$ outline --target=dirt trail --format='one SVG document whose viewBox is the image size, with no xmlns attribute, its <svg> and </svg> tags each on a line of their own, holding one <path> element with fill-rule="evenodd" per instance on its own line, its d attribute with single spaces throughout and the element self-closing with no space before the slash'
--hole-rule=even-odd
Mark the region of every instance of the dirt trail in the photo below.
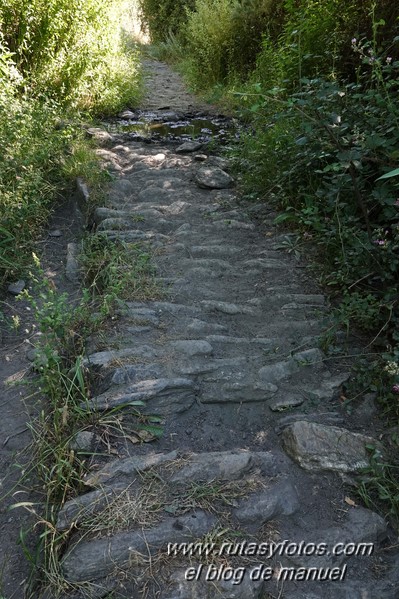
<svg viewBox="0 0 399 599">
<path fill-rule="evenodd" d="M 227 161 L 211 153 L 209 145 L 197 141 L 179 148 L 176 142 L 133 141 L 126 133 L 98 134 L 100 158 L 114 177 L 110 186 L 107 205 L 96 209 L 93 219 L 96 229 L 110 239 L 144 243 L 153 249 L 158 287 L 164 291 L 162 299 L 137 302 L 133 296 L 115 316 L 111 332 L 90 340 L 86 363 L 96 381 L 89 407 L 99 414 L 128 402 L 140 401 L 141 422 L 163 424 L 163 436 L 149 443 L 136 444 L 128 433 L 133 423 L 126 409 L 123 422 L 126 437 L 109 436 L 106 444 L 94 431 L 91 441 L 92 465 L 85 480 L 85 494 L 64 504 L 57 521 L 58 531 L 70 531 L 61 569 L 71 589 L 64 595 L 70 599 L 110 596 L 121 599 L 273 599 L 397 599 L 399 553 L 383 550 L 397 541 L 384 519 L 357 504 L 349 481 L 366 462 L 370 412 L 357 411 L 350 420 L 339 400 L 341 386 L 348 378 L 348 364 L 338 366 L 327 359 L 319 348 L 319 337 L 328 322 L 328 306 L 322 293 L 305 274 L 304 264 L 280 249 L 285 237 L 274 227 L 271 207 L 241 201 Z M 143 107 L 161 119 L 206 112 L 216 114 L 187 93 L 179 77 L 161 63 L 146 60 L 148 94 Z M 201 541 L 208 543 L 209 556 L 200 555 L 199 545 L 186 555 L 176 546 L 167 550 L 167 545 Z M 371 555 L 347 555 L 340 544 L 366 543 Z"/>
<path fill-rule="evenodd" d="M 35 561 L 37 554 L 37 534 L 31 530 L 37 522 L 37 517 L 32 515 L 24 508 L 9 510 L 11 506 L 23 502 L 31 502 L 38 505 L 42 497 L 35 492 L 35 482 L 31 470 L 31 445 L 32 439 L 29 424 L 40 408 L 42 399 L 35 386 L 28 383 L 32 380 L 32 362 L 30 358 L 38 332 L 31 306 L 27 301 L 18 299 L 10 293 L 5 293 L 1 301 L 1 311 L 3 315 L 0 337 L 0 375 L 1 397 L 0 443 L 1 492 L 0 511 L 0 597 L 6 599 L 23 598 L 27 581 L 32 571 L 28 555 Z M 42 265 L 46 276 L 56 287 L 60 293 L 68 292 L 71 302 L 80 291 L 65 278 L 67 244 L 76 239 L 80 231 L 80 224 L 74 213 L 75 201 L 71 198 L 57 207 L 47 229 L 39 240 L 37 253 L 42 257 Z M 31 283 L 27 281 L 27 289 L 32 292 Z M 14 329 L 12 325 L 14 317 L 18 318 Z M 50 234 L 57 230 L 56 237 Z"/>
<path fill-rule="evenodd" d="M 198 98 L 187 92 L 186 88 L 182 83 L 181 77 L 175 72 L 171 70 L 167 64 L 146 58 L 142 61 L 145 77 L 146 92 L 141 107 L 144 110 L 152 110 L 161 112 L 165 110 L 171 110 L 179 114 L 187 115 L 191 113 L 198 113 L 203 112 L 209 115 L 219 114 L 220 110 L 215 106 L 201 102 Z"/>
</svg>

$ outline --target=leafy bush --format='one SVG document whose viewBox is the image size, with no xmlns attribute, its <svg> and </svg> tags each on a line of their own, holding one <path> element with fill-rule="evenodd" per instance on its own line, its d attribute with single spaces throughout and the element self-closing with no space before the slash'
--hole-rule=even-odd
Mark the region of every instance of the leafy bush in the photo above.
<svg viewBox="0 0 399 599">
<path fill-rule="evenodd" d="M 380 309 L 373 322 L 377 331 L 389 318 L 391 329 L 396 323 L 396 305 L 399 259 L 399 206 L 396 177 L 379 178 L 397 165 L 399 158 L 399 108 L 394 100 L 399 90 L 398 72 L 399 62 L 386 55 L 376 56 L 372 44 L 361 44 L 353 39 L 353 51 L 360 57 L 358 83 L 341 84 L 320 79 L 301 81 L 302 89 L 288 98 L 277 91 L 262 95 L 260 84 L 253 89 L 257 103 L 255 125 L 257 135 L 244 138 L 245 179 L 250 190 L 262 190 L 264 196 L 272 190 L 279 199 L 279 204 L 285 211 L 278 221 L 295 223 L 306 235 L 320 246 L 326 271 L 324 282 L 358 293 L 357 304 L 361 305 L 361 298 L 376 297 Z M 356 323 L 363 321 L 357 312 Z"/>
<path fill-rule="evenodd" d="M 23 85 L 37 96 L 45 94 L 60 102 L 73 104 L 80 107 L 112 110 L 123 102 L 137 100 L 137 57 L 127 65 L 126 56 L 122 50 L 121 18 L 127 9 L 126 0 L 32 0 L 28 2 L 21 0 L 4 0 L 0 5 L 0 25 L 4 43 L 11 53 L 16 68 L 23 78 Z M 122 91 L 122 98 L 116 102 L 115 97 Z"/>
<path fill-rule="evenodd" d="M 252 81 L 261 81 L 265 87 L 272 87 L 277 84 L 286 87 L 293 91 L 299 86 L 302 78 L 324 77 L 333 80 L 340 78 L 356 79 L 358 65 L 351 48 L 351 38 L 372 39 L 374 46 L 385 49 L 397 31 L 397 11 L 388 0 L 383 0 L 377 3 L 372 0 L 353 0 L 345 4 L 338 0 L 326 0 L 322 2 L 315 0 L 286 0 L 282 5 L 278 3 L 269 13 L 267 28 L 263 30 L 263 47 L 257 58 L 257 68 Z"/>
<path fill-rule="evenodd" d="M 0 97 L 0 143 L 2 150 L 0 157 L 0 281 L 7 277 L 17 277 L 30 262 L 34 242 L 40 229 L 46 222 L 54 200 L 68 184 L 68 177 L 64 172 L 65 166 L 69 168 L 73 156 L 66 157 L 72 147 L 82 135 L 74 124 L 62 125 L 58 106 L 50 101 L 44 103 L 27 99 L 20 99 L 15 95 L 3 93 Z"/>
<path fill-rule="evenodd" d="M 4 0 L 0 5 L 0 145 L 2 149 L 0 156 L 0 280 L 18 276 L 30 261 L 35 237 L 40 228 L 46 221 L 54 199 L 63 191 L 73 177 L 89 170 L 95 178 L 98 169 L 76 121 L 76 113 L 70 113 L 71 109 L 89 109 L 98 113 L 109 113 L 135 101 L 138 95 L 137 53 L 135 49 L 122 51 L 123 40 L 119 24 L 120 11 L 125 3 L 114 0 L 58 0 L 42 1 Z"/>
<path fill-rule="evenodd" d="M 234 10 L 237 5 L 237 0 L 197 0 L 195 10 L 190 13 L 186 28 L 186 45 L 188 53 L 186 68 L 191 83 L 198 89 L 205 89 L 225 80 L 229 72 L 229 57 L 231 49 L 234 29 Z"/>
<path fill-rule="evenodd" d="M 155 42 L 167 43 L 171 35 L 184 49 L 177 52 L 174 44 L 173 58 L 179 60 L 183 71 L 194 88 L 204 90 L 219 84 L 236 86 L 237 82 L 260 81 L 266 87 L 283 86 L 294 92 L 302 78 L 324 77 L 333 80 L 341 76 L 356 79 L 357 66 L 351 50 L 350 40 L 354 37 L 361 39 L 373 39 L 375 46 L 384 46 L 384 40 L 393 38 L 397 29 L 397 11 L 388 0 L 382 0 L 376 4 L 373 0 L 352 0 L 344 5 L 341 0 L 287 0 L 283 2 L 275 0 L 180 0 L 176 4 L 165 0 L 160 4 L 154 0 L 141 0 L 142 16 Z M 166 56 L 172 54 L 166 50 Z"/>
<path fill-rule="evenodd" d="M 203 89 L 211 87 L 217 83 L 231 81 L 238 78 L 246 79 L 256 63 L 257 56 L 262 46 L 262 35 L 267 29 L 271 14 L 279 4 L 274 0 L 200 0 L 196 0 L 195 9 L 189 13 L 189 17 L 184 29 L 185 48 L 188 54 L 185 67 L 191 82 L 196 88 Z"/>
<path fill-rule="evenodd" d="M 277 23 L 282 14 L 281 3 L 276 0 L 241 0 L 233 5 L 233 28 L 229 54 L 229 71 L 236 73 L 245 80 L 256 65 L 257 57 L 262 47 L 262 41 L 265 36 L 270 30 L 272 18 Z"/>
<path fill-rule="evenodd" d="M 188 10 L 194 10 L 195 6 L 195 0 L 139 0 L 139 5 L 142 23 L 142 27 L 148 31 L 153 42 L 166 42 L 169 36 L 179 34 L 187 20 L 187 14 Z"/>
</svg>

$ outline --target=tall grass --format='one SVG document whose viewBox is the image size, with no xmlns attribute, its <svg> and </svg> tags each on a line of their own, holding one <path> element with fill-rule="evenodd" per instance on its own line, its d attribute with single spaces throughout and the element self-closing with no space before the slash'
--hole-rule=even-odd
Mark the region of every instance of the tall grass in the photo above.
<svg viewBox="0 0 399 599">
<path fill-rule="evenodd" d="M 125 0 L 24 0 L 4 0 L 0 5 L 0 21 L 4 45 L 10 50 L 15 67 L 23 79 L 23 84 L 34 96 L 43 95 L 80 108 L 111 111 L 117 109 L 121 104 L 137 100 L 137 65 L 130 64 L 123 47 L 123 38 L 121 34 L 122 20 L 126 21 L 129 17 L 129 3 Z"/>
</svg>

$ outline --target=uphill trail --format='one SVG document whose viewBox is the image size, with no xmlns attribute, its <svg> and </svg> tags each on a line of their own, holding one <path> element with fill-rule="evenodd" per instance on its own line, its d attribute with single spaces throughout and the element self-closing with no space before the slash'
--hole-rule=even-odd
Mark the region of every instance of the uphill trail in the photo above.
<svg viewBox="0 0 399 599">
<path fill-rule="evenodd" d="M 229 172 L 229 163 L 200 137 L 180 143 L 168 137 L 140 139 L 129 134 L 93 132 L 103 146 L 97 152 L 114 176 L 106 206 L 96 208 L 94 215 L 96 230 L 111 239 L 150 244 L 153 252 L 156 277 L 164 296 L 139 303 L 133 296 L 118 316 L 104 350 L 104 339 L 92 342 L 86 362 L 98 381 L 89 409 L 101 413 L 131 401 L 140 401 L 142 418 L 161 420 L 165 431 L 160 439 L 139 446 L 127 438 L 115 445 L 118 457 L 99 459 L 85 480 L 87 492 L 63 505 L 58 518 L 58 530 L 73 530 L 61 564 L 68 583 L 86 586 L 86 592 L 112 588 L 116 597 L 174 599 L 206 598 L 245 599 L 283 597 L 287 599 L 385 599 L 397 597 L 397 556 L 383 550 L 394 541 L 384 519 L 350 499 L 354 474 L 367 464 L 366 444 L 376 442 L 368 436 L 370 415 L 363 408 L 350 418 L 340 407 L 340 390 L 349 377 L 348 366 L 328 360 L 319 347 L 320 336 L 329 320 L 326 299 L 306 274 L 305 264 L 280 249 L 285 238 L 273 225 L 273 210 L 265 204 L 247 204 L 239 198 L 239 186 Z M 150 111 L 152 122 L 171 123 L 208 114 L 213 119 L 218 110 L 202 105 L 186 91 L 178 75 L 161 62 L 146 60 L 147 94 L 141 111 Z M 138 113 L 122 113 L 120 122 L 135 122 Z M 259 548 L 278 547 L 274 555 L 261 553 Z M 212 543 L 205 558 L 202 542 Z"/>
<path fill-rule="evenodd" d="M 308 274 L 307 264 L 282 249 L 287 238 L 273 223 L 275 216 L 271 205 L 244 201 L 229 163 L 209 131 L 177 140 L 172 133 L 177 126 L 203 120 L 227 123 L 217 108 L 206 105 L 187 92 L 179 76 L 163 63 L 144 59 L 147 93 L 139 111 L 127 111 L 90 133 L 98 144 L 97 153 L 112 176 L 105 205 L 96 207 L 89 223 L 96 235 L 148 248 L 152 255 L 157 291 L 143 302 L 133 296 L 124 301 L 106 331 L 91 337 L 86 348 L 85 365 L 93 382 L 91 397 L 83 407 L 103 416 L 103 422 L 118 414 L 119 434 L 100 435 L 96 428 L 85 430 L 81 450 L 90 456 L 82 494 L 63 504 L 55 527 L 66 539 L 60 566 L 66 585 L 62 598 L 107 597 L 126 599 L 391 599 L 398 598 L 399 560 L 395 534 L 381 516 L 359 505 L 352 485 L 357 473 L 368 464 L 367 446 L 382 432 L 370 421 L 374 411 L 370 401 L 348 415 L 340 400 L 341 389 L 350 376 L 350 360 L 330 360 L 320 348 L 320 338 L 330 319 L 327 299 Z M 146 425 L 141 444 L 130 431 L 137 420 Z M 145 134 L 137 134 L 136 122 L 148 120 Z M 163 435 L 148 434 L 162 426 Z"/>
</svg>

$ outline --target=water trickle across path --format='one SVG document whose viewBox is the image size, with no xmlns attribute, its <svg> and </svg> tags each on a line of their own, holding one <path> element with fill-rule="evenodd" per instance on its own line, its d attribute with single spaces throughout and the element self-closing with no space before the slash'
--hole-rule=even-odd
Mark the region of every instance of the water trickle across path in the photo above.
<svg viewBox="0 0 399 599">
<path fill-rule="evenodd" d="M 289 599 L 395 599 L 398 576 L 392 556 L 388 559 L 380 549 L 390 534 L 383 518 L 348 499 L 348 487 L 343 483 L 368 463 L 361 419 L 356 429 L 347 424 L 337 399 L 349 372 L 326 360 L 318 345 L 328 310 L 325 298 L 305 274 L 302 263 L 281 250 L 282 235 L 274 228 L 271 207 L 239 202 L 237 187 L 226 160 L 211 153 L 206 136 L 180 139 L 147 136 L 138 140 L 129 129 L 111 128 L 111 133 L 91 131 L 101 145 L 97 152 L 113 176 L 107 205 L 96 209 L 93 218 L 96 230 L 112 240 L 147 243 L 153 248 L 156 277 L 164 297 L 141 302 L 132 297 L 120 311 L 107 338 L 92 339 L 86 362 L 98 384 L 88 407 L 98 413 L 132 402 L 141 402 L 139 409 L 146 422 L 163 423 L 163 437 L 149 443 L 138 444 L 128 437 L 113 440 L 111 455 L 100 439 L 91 438 L 97 458 L 85 480 L 87 492 L 65 504 L 58 517 L 57 529 L 71 532 L 61 565 L 65 578 L 76 590 L 67 597 L 104 596 L 112 589 L 115 597 L 159 599 L 265 599 L 279 597 Z M 216 118 L 217 110 L 201 105 L 186 92 L 178 76 L 162 63 L 146 61 L 148 94 L 142 109 L 153 113 L 153 122 L 168 124 L 189 118 Z M 119 118 L 124 126 L 135 125 L 138 114 L 126 112 Z M 354 555 L 358 543 L 364 548 Z"/>
</svg>

